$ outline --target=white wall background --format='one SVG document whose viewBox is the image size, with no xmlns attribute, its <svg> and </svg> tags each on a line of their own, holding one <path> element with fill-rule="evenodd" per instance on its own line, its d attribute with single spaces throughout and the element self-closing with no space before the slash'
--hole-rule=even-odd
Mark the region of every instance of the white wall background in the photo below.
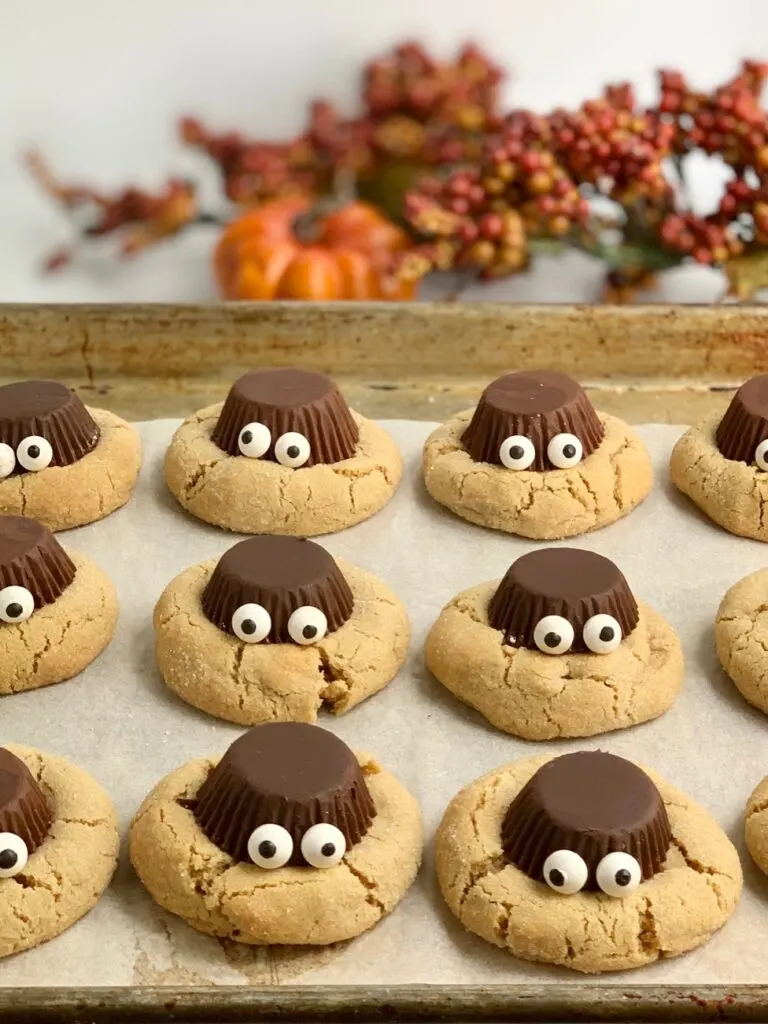
<svg viewBox="0 0 768 1024">
<path fill-rule="evenodd" d="M 31 145 L 39 146 L 62 176 L 112 188 L 131 182 L 157 186 L 169 172 L 205 174 L 206 162 L 185 151 L 175 140 L 175 121 L 183 113 L 194 113 L 212 124 L 279 138 L 300 129 L 308 96 L 324 95 L 352 111 L 358 71 L 363 60 L 405 38 L 421 38 L 447 56 L 463 39 L 474 38 L 512 72 L 505 94 L 509 104 L 539 108 L 576 103 L 608 81 L 631 78 L 645 100 L 654 97 L 654 68 L 677 65 L 705 88 L 732 74 L 741 56 L 768 58 L 768 2 L 762 0 L 362 0 L 0 0 L 0 301 L 205 300 L 214 297 L 206 263 L 213 233 L 202 231 L 164 246 L 126 266 L 102 258 L 84 259 L 54 278 L 38 275 L 38 257 L 68 237 L 66 224 L 35 190 L 19 165 L 19 153 Z M 592 299 L 600 271 L 586 259 L 541 260 L 536 271 L 473 297 L 554 300 Z M 674 298 L 708 299 L 718 290 L 712 273 L 682 270 L 664 288 Z M 706 206 L 717 189 L 718 171 L 704 168 L 699 179 L 701 202 Z"/>
</svg>

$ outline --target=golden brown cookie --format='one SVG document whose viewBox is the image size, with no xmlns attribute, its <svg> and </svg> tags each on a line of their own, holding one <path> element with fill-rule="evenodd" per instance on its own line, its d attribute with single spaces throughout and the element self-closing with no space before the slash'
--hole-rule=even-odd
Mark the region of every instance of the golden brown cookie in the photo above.
<svg viewBox="0 0 768 1024">
<path fill-rule="evenodd" d="M 270 721 L 314 721 L 321 706 L 339 715 L 382 689 L 396 674 L 405 659 L 410 632 L 406 609 L 389 588 L 372 574 L 340 560 L 335 565 L 330 555 L 313 542 L 284 537 L 255 537 L 237 544 L 218 563 L 214 559 L 185 570 L 168 584 L 155 609 L 156 658 L 167 686 L 189 703 L 217 717 L 247 725 Z M 303 615 L 313 622 L 318 610 L 326 621 L 321 631 L 294 642 L 295 624 Z M 307 573 L 311 554 L 320 562 L 319 585 L 311 579 L 279 579 L 290 559 L 296 572 Z M 263 573 L 272 563 L 276 572 L 259 589 L 259 580 L 247 577 L 246 566 Z M 265 614 L 271 619 L 272 631 L 255 632 Z M 326 561 L 333 565 L 333 578 L 325 581 Z"/>
<path fill-rule="evenodd" d="M 626 515 L 648 496 L 653 484 L 650 458 L 640 438 L 627 424 L 613 416 L 597 414 L 605 434 L 593 452 L 572 468 L 540 470 L 533 469 L 513 470 L 503 465 L 474 461 L 461 439 L 473 416 L 474 410 L 468 410 L 457 415 L 436 429 L 426 441 L 423 456 L 425 486 L 435 500 L 469 522 L 534 539 L 558 539 L 575 536 L 607 525 Z"/>
<path fill-rule="evenodd" d="M 357 755 L 357 776 L 344 785 L 354 785 L 358 803 L 363 787 L 372 804 L 357 813 L 350 807 L 338 821 L 349 834 L 340 836 L 341 848 L 333 847 L 340 830 L 329 822 L 325 796 L 310 800 L 305 790 L 319 774 L 324 780 L 337 759 L 326 757 L 293 781 L 293 774 L 314 739 L 332 736 L 318 727 L 283 724 L 258 727 L 239 739 L 221 761 L 198 759 L 167 775 L 145 799 L 131 826 L 129 844 L 131 863 L 155 901 L 201 932 L 250 944 L 325 945 L 358 936 L 392 911 L 415 879 L 421 858 L 423 841 L 419 809 L 413 797 L 369 755 Z M 285 816 L 280 809 L 284 804 L 259 791 L 251 770 L 232 754 L 261 730 L 311 730 L 302 743 L 287 746 L 293 759 L 288 771 L 292 787 Z M 227 792 L 237 796 L 238 820 L 224 811 Z M 311 821 L 327 822 L 316 828 L 320 841 L 315 841 Z M 285 772 L 270 787 L 282 788 Z M 281 751 L 287 750 L 281 734 Z"/>
<path fill-rule="evenodd" d="M 768 570 L 762 569 L 740 580 L 727 591 L 717 611 L 715 627 L 715 638 L 718 657 L 722 666 L 747 701 L 764 712 L 768 713 Z"/>
<path fill-rule="evenodd" d="M 763 872 L 768 874 L 768 776 L 757 785 L 748 799 L 745 812 L 744 832 L 746 845 L 754 861 Z"/>
<path fill-rule="evenodd" d="M 494 726 L 521 738 L 537 740 L 595 735 L 648 721 L 664 713 L 672 704 L 683 681 L 683 653 L 675 630 L 651 607 L 635 601 L 621 573 L 611 561 L 593 553 L 569 548 L 536 550 L 515 561 L 502 581 L 483 583 L 460 593 L 446 605 L 428 635 L 425 652 L 428 669 L 459 699 L 480 711 Z"/>
<path fill-rule="evenodd" d="M 32 776 L 32 786 L 44 799 L 48 814 L 44 822 L 35 819 L 27 792 L 26 813 L 11 812 L 12 796 L 6 793 L 7 803 L 0 810 L 0 821 L 4 829 L 0 852 L 0 956 L 7 956 L 38 945 L 60 934 L 82 917 L 97 903 L 110 881 L 116 867 L 119 845 L 116 814 L 111 801 L 100 785 L 86 772 L 63 758 L 13 743 L 5 749 L 25 764 Z M 43 824 L 34 849 L 27 854 L 26 842 L 19 848 L 20 833 L 26 830 L 25 825 Z M 4 763 L 3 792 L 9 785 L 8 765 Z M 4 866 L 15 857 L 22 857 L 10 869 Z"/>
<path fill-rule="evenodd" d="M 96 658 L 113 638 L 118 613 L 118 601 L 114 586 L 104 572 L 87 556 L 74 552 L 67 553 L 48 529 L 31 518 L 0 516 L 0 694 L 9 694 L 61 682 L 78 674 Z"/>
<path fill-rule="evenodd" d="M 125 504 L 134 490 L 141 464 L 141 444 L 139 436 L 130 425 L 110 412 L 85 407 L 71 390 L 56 382 L 28 381 L 0 388 L 0 514 L 24 515 L 36 519 L 54 531 L 63 530 L 100 520 Z"/>
<path fill-rule="evenodd" d="M 199 519 L 236 532 L 285 534 L 299 536 L 313 536 L 342 530 L 368 518 L 383 507 L 395 492 L 402 474 L 402 461 L 398 448 L 388 434 L 374 422 L 352 412 L 359 434 L 352 456 L 334 463 L 318 463 L 295 468 L 264 459 L 230 455 L 214 442 L 212 435 L 225 405 L 221 403 L 201 410 L 185 420 L 175 433 L 165 457 L 165 477 L 169 488 L 184 508 Z"/>
<path fill-rule="evenodd" d="M 651 771 L 646 773 L 662 797 L 671 837 L 663 869 L 640 881 L 621 863 L 612 878 L 597 883 L 591 864 L 580 880 L 571 853 L 560 854 L 543 868 L 551 874 L 549 885 L 509 861 L 501 833 L 514 803 L 541 767 L 555 760 L 548 755 L 514 762 L 485 775 L 458 794 L 448 808 L 436 835 L 437 878 L 448 906 L 468 930 L 522 959 L 565 966 L 586 973 L 625 970 L 684 953 L 706 942 L 731 916 L 741 892 L 742 876 L 737 852 L 713 818 L 702 808 Z M 530 864 L 551 850 L 529 846 Z M 528 807 L 532 812 L 541 811 L 541 798 Z M 565 822 L 571 817 L 567 805 L 559 811 Z M 525 850 L 514 851 L 516 858 L 525 863 Z M 626 801 L 626 808 L 635 808 L 635 801 Z M 620 886 L 630 881 L 624 896 Z M 607 848 L 619 849 L 609 840 Z M 562 831 L 554 845 L 562 843 Z"/>
<path fill-rule="evenodd" d="M 716 434 L 721 420 L 721 416 L 713 416 L 689 429 L 676 443 L 670 458 L 670 477 L 679 490 L 690 498 L 713 521 L 733 534 L 768 542 L 768 520 L 766 516 L 766 504 L 768 500 L 768 473 L 753 462 L 738 461 L 727 458 L 720 452 L 716 443 Z"/>
</svg>

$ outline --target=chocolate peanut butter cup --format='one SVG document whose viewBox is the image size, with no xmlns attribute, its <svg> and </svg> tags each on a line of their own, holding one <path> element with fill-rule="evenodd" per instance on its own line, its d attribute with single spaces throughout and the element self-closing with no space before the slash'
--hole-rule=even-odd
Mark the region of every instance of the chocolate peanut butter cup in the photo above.
<svg viewBox="0 0 768 1024">
<path fill-rule="evenodd" d="M 750 378 L 736 392 L 717 429 L 715 439 L 718 450 L 726 459 L 756 464 L 763 470 L 768 469 L 768 373 Z"/>
<path fill-rule="evenodd" d="M 626 895 L 662 869 L 673 837 L 663 799 L 654 783 L 640 768 L 620 757 L 597 751 L 572 753 L 558 757 L 541 767 L 521 790 L 507 810 L 502 825 L 502 843 L 505 859 L 537 881 L 543 881 L 555 890 L 568 894 L 581 890 L 602 891 L 612 896 Z"/>
<path fill-rule="evenodd" d="M 0 386 L 0 477 L 23 472 L 38 472 L 50 466 L 67 466 L 79 460 L 95 448 L 99 440 L 99 428 L 78 396 L 69 388 L 59 382 L 42 380 L 32 380 Z"/>
<path fill-rule="evenodd" d="M 638 607 L 624 576 L 615 564 L 603 556 L 582 549 L 559 547 L 534 551 L 520 557 L 509 568 L 489 603 L 488 618 L 491 627 L 504 632 L 504 642 L 514 647 L 524 647 L 556 655 L 570 651 L 603 654 L 611 653 L 636 627 L 639 617 Z"/>
<path fill-rule="evenodd" d="M 229 454 L 270 460 L 292 468 L 340 462 L 354 456 L 359 434 L 357 425 L 346 403 L 334 382 L 324 374 L 294 369 L 268 369 L 251 371 L 238 379 L 229 392 L 212 435 L 213 442 Z"/>
<path fill-rule="evenodd" d="M 234 742 L 200 787 L 193 810 L 201 829 L 214 844 L 239 861 L 249 860 L 266 869 L 285 865 L 330 867 L 339 862 L 348 848 L 360 842 L 377 812 L 357 759 L 349 748 L 333 734 L 317 726 L 300 723 L 271 723 L 254 727 Z"/>
<path fill-rule="evenodd" d="M 597 449 L 605 435 L 603 425 L 582 387 L 566 374 L 549 371 L 520 371 L 500 377 L 487 386 L 461 440 L 474 461 L 501 465 L 510 469 L 543 471 L 558 468 L 571 468 Z"/>
<path fill-rule="evenodd" d="M 260 642 L 312 644 L 342 626 L 352 615 L 354 600 L 350 587 L 332 556 L 323 548 L 311 541 L 292 537 L 259 535 L 237 543 L 221 557 L 202 594 L 202 609 L 207 618 L 221 629 L 247 642 Z"/>
<path fill-rule="evenodd" d="M 25 621 L 35 609 L 54 602 L 74 580 L 76 567 L 50 531 L 36 520 L 14 516 L 0 516 L 0 625 Z"/>
<path fill-rule="evenodd" d="M 4 748 L 0 748 L 0 878 L 21 871 L 27 855 L 37 849 L 43 842 L 51 825 L 52 815 L 45 797 L 39 785 L 23 761 Z M 19 849 L 12 837 L 18 837 L 27 849 Z"/>
</svg>

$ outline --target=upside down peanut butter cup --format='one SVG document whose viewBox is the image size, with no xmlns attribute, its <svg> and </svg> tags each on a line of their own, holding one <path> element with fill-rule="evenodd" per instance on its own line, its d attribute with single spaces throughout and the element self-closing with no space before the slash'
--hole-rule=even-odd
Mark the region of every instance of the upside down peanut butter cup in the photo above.
<svg viewBox="0 0 768 1024">
<path fill-rule="evenodd" d="M 221 557 L 203 592 L 202 607 L 207 618 L 221 629 L 246 641 L 309 644 L 336 630 L 349 619 L 355 603 L 350 587 L 332 556 L 322 547 L 308 540 L 290 537 L 258 535 L 237 543 Z"/>
<path fill-rule="evenodd" d="M 10 833 L 19 837 L 25 844 L 29 853 L 37 849 L 46 837 L 52 821 L 51 812 L 41 788 L 23 761 L 4 748 L 0 748 L 0 833 Z M 0 839 L 0 874 L 8 873 L 17 866 L 18 851 Z"/>
<path fill-rule="evenodd" d="M 238 455 L 269 460 L 292 468 L 341 462 L 354 456 L 359 434 L 358 427 L 346 403 L 334 382 L 324 374 L 294 369 L 268 369 L 251 371 L 238 379 L 229 392 L 212 435 L 213 441 L 223 450 L 234 456 Z"/>
<path fill-rule="evenodd" d="M 254 727 L 233 743 L 198 791 L 194 814 L 203 832 L 218 847 L 238 860 L 257 860 L 280 856 L 282 864 L 322 866 L 314 861 L 324 856 L 335 863 L 346 849 L 360 842 L 377 812 L 358 762 L 351 750 L 333 734 L 317 726 L 301 723 L 271 723 Z M 312 850 L 312 829 L 320 824 L 334 828 L 314 830 L 320 846 Z M 336 828 L 344 836 L 341 850 L 333 839 Z"/>
<path fill-rule="evenodd" d="M 768 373 L 753 377 L 744 383 L 735 394 L 717 429 L 715 440 L 719 451 L 726 459 L 751 463 L 756 462 L 761 469 L 768 469 L 768 444 L 762 445 L 768 438 Z"/>
<path fill-rule="evenodd" d="M 602 889 L 612 895 L 620 895 L 622 886 L 631 887 L 659 872 L 663 866 L 673 837 L 663 799 L 651 779 L 638 767 L 623 758 L 597 751 L 570 753 L 551 760 L 537 771 L 509 806 L 502 824 L 502 844 L 505 858 L 533 879 L 545 882 L 556 889 L 562 885 L 570 867 L 571 855 L 576 855 L 586 868 L 586 877 L 578 887 L 593 891 Z M 639 864 L 639 877 L 632 878 L 631 862 L 613 859 L 613 871 L 608 879 L 602 876 L 601 864 L 611 866 L 606 856 L 615 853 L 627 854 Z M 545 866 L 554 877 L 544 877 Z M 556 854 L 567 853 L 559 862 Z"/>
<path fill-rule="evenodd" d="M 586 550 L 561 547 L 534 551 L 520 557 L 511 565 L 491 599 L 488 610 L 489 623 L 494 629 L 503 630 L 506 644 L 557 654 L 568 652 L 610 653 L 636 627 L 639 617 L 638 607 L 626 580 L 616 565 L 607 558 Z"/>
<path fill-rule="evenodd" d="M 0 629 L 4 622 L 24 621 L 34 609 L 27 606 L 30 601 L 35 609 L 53 603 L 74 580 L 76 571 L 75 565 L 50 531 L 36 520 L 14 516 L 0 516 Z"/>
<path fill-rule="evenodd" d="M 78 396 L 69 388 L 59 382 L 43 380 L 31 380 L 0 386 L 0 444 L 5 446 L 0 453 L 0 477 L 27 471 L 35 472 L 53 466 L 67 466 L 81 459 L 96 447 L 100 434 L 98 426 Z"/>
<path fill-rule="evenodd" d="M 506 466 L 512 469 L 548 470 L 554 468 L 567 468 L 593 453 L 601 443 L 604 435 L 603 425 L 582 387 L 566 374 L 549 371 L 520 371 L 500 377 L 487 386 L 463 435 L 462 441 L 474 461 Z"/>
</svg>

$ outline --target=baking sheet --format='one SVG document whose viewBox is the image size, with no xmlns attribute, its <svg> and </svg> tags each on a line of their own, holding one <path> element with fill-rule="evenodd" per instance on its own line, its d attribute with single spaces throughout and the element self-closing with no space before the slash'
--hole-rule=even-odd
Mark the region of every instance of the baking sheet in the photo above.
<svg viewBox="0 0 768 1024">
<path fill-rule="evenodd" d="M 616 560 L 638 596 L 657 607 L 681 634 L 687 661 L 685 688 L 671 711 L 655 722 L 599 738 L 538 744 L 513 739 L 492 729 L 481 716 L 460 704 L 426 673 L 421 652 L 426 633 L 443 604 L 463 587 L 502 575 L 512 559 L 537 545 L 463 523 L 434 504 L 423 489 L 419 472 L 420 448 L 431 425 L 398 421 L 386 424 L 402 448 L 406 465 L 402 487 L 388 507 L 368 522 L 322 541 L 329 549 L 379 574 L 405 600 L 412 620 L 413 639 L 407 664 L 389 688 L 339 719 L 324 714 L 320 721 L 353 746 L 371 751 L 400 777 L 421 802 L 429 843 L 420 878 L 396 911 L 360 939 L 325 950 L 256 949 L 205 937 L 156 906 L 132 874 L 124 846 L 116 879 L 97 907 L 82 921 L 54 941 L 0 962 L 0 985 L 265 984 L 551 983 L 580 977 L 568 970 L 522 963 L 464 931 L 443 905 L 434 881 L 431 838 L 450 797 L 477 776 L 507 761 L 543 752 L 596 747 L 645 762 L 709 808 L 738 846 L 747 877 L 741 907 L 723 931 L 699 951 L 634 972 L 635 981 L 649 984 L 754 983 L 768 981 L 768 881 L 754 868 L 743 847 L 740 817 L 749 791 L 768 770 L 768 718 L 748 707 L 716 663 L 712 627 L 716 608 L 728 585 L 768 563 L 768 546 L 730 536 L 709 523 L 667 483 L 668 452 L 683 428 L 656 425 L 639 428 L 654 457 L 657 487 L 645 504 L 620 523 L 572 542 Z M 153 664 L 152 607 L 167 581 L 188 565 L 222 553 L 238 538 L 187 517 L 163 487 L 161 460 L 175 422 L 157 421 L 140 425 L 147 453 L 137 493 L 128 507 L 103 522 L 61 535 L 62 542 L 97 559 L 117 583 L 122 605 L 117 635 L 106 653 L 77 679 L 54 687 L 2 698 L 2 742 L 18 741 L 70 757 L 94 774 L 114 796 L 124 837 L 131 817 L 148 790 L 169 771 L 193 757 L 220 753 L 243 730 L 195 711 L 167 692 Z M 604 984 L 623 984 L 623 975 L 610 975 Z"/>
</svg>

